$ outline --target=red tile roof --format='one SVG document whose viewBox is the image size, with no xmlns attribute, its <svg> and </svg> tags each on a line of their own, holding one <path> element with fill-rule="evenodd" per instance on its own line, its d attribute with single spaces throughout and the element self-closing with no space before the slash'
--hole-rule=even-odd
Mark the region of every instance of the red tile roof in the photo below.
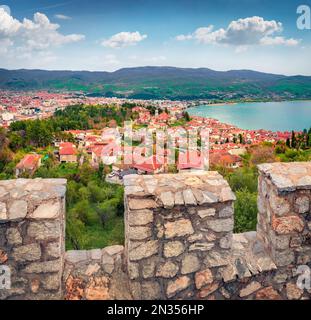
<svg viewBox="0 0 311 320">
<path fill-rule="evenodd" d="M 37 166 L 38 162 L 39 161 L 41 157 L 40 155 L 32 154 L 28 154 L 17 164 L 16 168 L 19 169 L 28 169 L 32 170 L 33 169 Z"/>
</svg>

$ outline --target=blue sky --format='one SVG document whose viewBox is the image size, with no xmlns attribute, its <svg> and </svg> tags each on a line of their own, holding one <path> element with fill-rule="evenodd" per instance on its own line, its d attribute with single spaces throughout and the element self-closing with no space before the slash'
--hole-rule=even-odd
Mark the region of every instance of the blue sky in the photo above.
<svg viewBox="0 0 311 320">
<path fill-rule="evenodd" d="M 287 74 L 302 74 L 311 75 L 311 30 L 299 30 L 296 25 L 298 16 L 296 12 L 298 6 L 302 4 L 311 6 L 311 0 L 272 1 L 264 0 L 170 0 L 125 0 L 103 1 L 62 0 L 58 1 L 44 0 L 0 0 L 0 67 L 12 69 L 21 68 L 28 68 L 112 71 L 120 68 L 149 65 L 165 65 L 181 67 L 205 67 L 218 70 L 241 69 L 250 69 L 268 72 Z"/>
</svg>

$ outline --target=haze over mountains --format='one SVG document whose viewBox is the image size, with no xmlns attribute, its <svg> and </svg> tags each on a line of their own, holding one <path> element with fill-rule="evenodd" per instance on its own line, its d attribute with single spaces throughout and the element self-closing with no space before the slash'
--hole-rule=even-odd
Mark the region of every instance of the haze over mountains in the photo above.
<svg viewBox="0 0 311 320">
<path fill-rule="evenodd" d="M 193 69 L 189 68 L 161 67 L 138 67 L 136 68 L 126 68 L 111 72 L 68 71 L 22 70 L 12 70 L 0 69 L 0 89 L 21 90 L 58 90 L 81 91 L 88 94 L 97 95 L 147 99 L 178 99 L 182 100 L 201 99 L 229 100 L 246 99 L 311 99 L 311 76 L 288 76 L 265 73 L 248 70 L 215 71 L 210 69 L 204 68 Z"/>
</svg>

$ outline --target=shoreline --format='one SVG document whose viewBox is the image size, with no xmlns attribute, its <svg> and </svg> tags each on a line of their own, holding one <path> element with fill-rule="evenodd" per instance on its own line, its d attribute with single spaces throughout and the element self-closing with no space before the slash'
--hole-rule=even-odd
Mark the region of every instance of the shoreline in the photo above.
<svg viewBox="0 0 311 320">
<path fill-rule="evenodd" d="M 208 106 L 225 106 L 241 104 L 245 104 L 249 103 L 253 104 L 258 103 L 274 103 L 293 102 L 310 102 L 311 104 L 311 99 L 303 100 L 305 99 L 300 99 L 296 100 L 291 100 L 273 101 L 274 100 L 268 101 L 252 101 L 234 102 L 225 102 L 221 103 L 203 104 L 197 105 L 189 107 L 186 109 L 193 108 L 194 108 L 202 106 L 210 107 Z"/>
</svg>

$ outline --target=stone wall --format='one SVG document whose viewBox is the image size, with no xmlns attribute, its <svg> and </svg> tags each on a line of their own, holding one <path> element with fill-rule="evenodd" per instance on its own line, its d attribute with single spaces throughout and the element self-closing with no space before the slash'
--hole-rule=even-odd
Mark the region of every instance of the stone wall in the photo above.
<svg viewBox="0 0 311 320">
<path fill-rule="evenodd" d="M 311 194 L 311 162 L 307 163 L 279 164 L 267 164 L 259 165 L 259 186 L 258 207 L 259 211 L 258 218 L 258 237 L 263 240 L 266 248 L 278 267 L 284 267 L 292 264 L 297 265 L 302 265 L 308 263 L 311 259 L 311 214 L 310 210 Z"/>
<path fill-rule="evenodd" d="M 33 180 L 20 179 L 9 181 L 0 181 L 0 266 L 9 267 L 11 274 L 11 289 L 0 289 L 0 299 L 62 299 L 62 278 L 65 244 L 65 202 L 66 180 L 60 179 L 37 179 Z"/>
<path fill-rule="evenodd" d="M 311 229 L 311 163 L 269 164 L 259 165 L 258 231 L 239 234 L 233 234 L 233 203 L 235 198 L 227 183 L 218 173 L 212 172 L 185 173 L 176 175 L 142 176 L 133 175 L 125 178 L 126 233 L 125 258 L 130 284 L 130 289 L 134 299 L 311 299 L 311 290 L 297 288 L 296 284 L 298 276 L 297 267 L 301 265 L 311 266 L 311 245 L 310 241 Z"/>
<path fill-rule="evenodd" d="M 189 173 L 174 175 L 142 176 L 130 176 L 125 179 L 126 213 L 126 257 L 128 273 L 131 280 L 132 293 L 136 299 L 149 298 L 147 299 L 190 298 L 195 296 L 195 291 L 202 293 L 203 288 L 211 284 L 213 277 L 209 268 L 225 265 L 230 252 L 232 243 L 233 225 L 233 201 L 235 197 L 225 180 L 217 172 L 202 172 L 197 174 Z"/>
<path fill-rule="evenodd" d="M 311 299 L 311 289 L 297 287 L 298 267 L 302 265 L 311 266 L 311 163 L 280 163 L 259 165 L 258 222 L 257 231 L 233 235 L 233 208 L 235 197 L 227 183 L 218 173 L 201 171 L 168 175 L 145 176 L 133 175 L 125 177 L 125 248 L 117 246 L 87 251 L 69 251 L 65 253 L 64 246 L 65 239 L 64 224 L 66 180 L 48 179 L 0 181 L 0 267 L 10 267 L 12 275 L 12 289 L 0 290 L 0 299 L 66 299 L 70 300 L 125 299 L 218 299 L 222 300 L 261 299 Z"/>
</svg>

